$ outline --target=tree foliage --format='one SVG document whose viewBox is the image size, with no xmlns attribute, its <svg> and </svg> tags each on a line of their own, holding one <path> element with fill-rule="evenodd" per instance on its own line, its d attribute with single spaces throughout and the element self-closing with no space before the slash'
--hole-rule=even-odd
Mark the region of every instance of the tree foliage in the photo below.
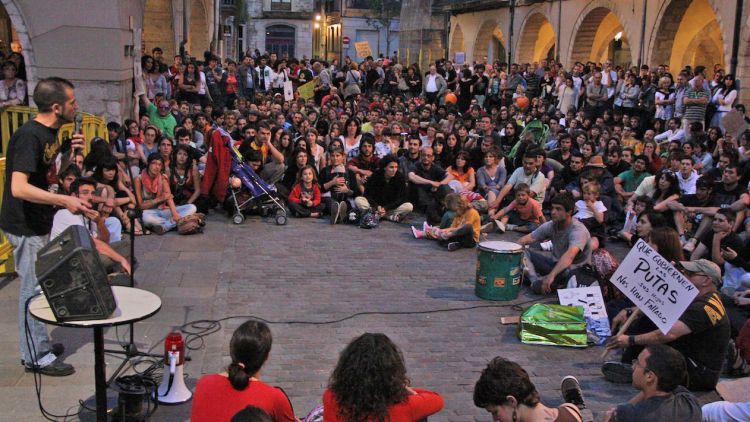
<svg viewBox="0 0 750 422">
<path fill-rule="evenodd" d="M 394 20 L 399 18 L 401 9 L 401 0 L 367 0 L 366 2 L 369 6 L 365 16 L 368 25 L 378 28 L 390 29 L 391 24 Z"/>
</svg>

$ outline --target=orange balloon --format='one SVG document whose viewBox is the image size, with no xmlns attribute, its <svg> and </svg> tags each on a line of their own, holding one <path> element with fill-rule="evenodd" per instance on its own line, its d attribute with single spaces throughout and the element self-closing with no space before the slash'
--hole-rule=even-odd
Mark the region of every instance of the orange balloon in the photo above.
<svg viewBox="0 0 750 422">
<path fill-rule="evenodd" d="M 529 98 L 525 96 L 521 96 L 517 97 L 515 102 L 517 107 L 518 107 L 523 110 L 525 110 L 529 105 Z"/>
<path fill-rule="evenodd" d="M 453 93 L 448 93 L 445 97 L 445 103 L 448 104 L 456 104 L 457 102 L 457 98 L 455 94 Z"/>
</svg>

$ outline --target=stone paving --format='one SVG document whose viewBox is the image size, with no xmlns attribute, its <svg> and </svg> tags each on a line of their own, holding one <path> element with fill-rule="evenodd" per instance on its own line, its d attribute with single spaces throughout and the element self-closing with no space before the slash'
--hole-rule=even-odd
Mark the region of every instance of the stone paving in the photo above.
<svg viewBox="0 0 750 422">
<path fill-rule="evenodd" d="M 580 380 L 590 407 L 598 415 L 613 405 L 627 400 L 636 393 L 632 387 L 607 384 L 600 374 L 600 346 L 581 349 L 522 345 L 515 335 L 515 326 L 501 326 L 499 317 L 519 315 L 519 308 L 512 305 L 540 299 L 524 289 L 515 302 L 491 302 L 478 299 L 473 293 L 476 250 L 465 250 L 449 253 L 433 242 L 414 240 L 408 226 L 384 222 L 378 229 L 369 231 L 349 226 L 330 226 L 326 220 L 292 220 L 284 227 L 255 217 L 236 227 L 221 215 L 211 215 L 205 234 L 181 238 L 174 233 L 141 237 L 136 242 L 139 287 L 159 294 L 164 304 L 159 314 L 136 325 L 136 340 L 141 350 L 163 351 L 162 340 L 169 330 L 190 321 L 238 316 L 223 323 L 221 330 L 205 338 L 204 347 L 190 352 L 193 360 L 184 367 L 191 388 L 202 374 L 222 371 L 229 362 L 228 344 L 232 331 L 250 315 L 273 321 L 274 347 L 261 376 L 267 382 L 283 387 L 290 397 L 298 416 L 303 416 L 318 404 L 340 351 L 354 337 L 366 331 L 384 332 L 402 348 L 413 385 L 439 391 L 445 398 L 445 409 L 430 421 L 490 421 L 490 415 L 472 404 L 472 390 L 481 370 L 491 358 L 500 354 L 526 367 L 546 404 L 560 404 L 559 382 L 564 375 L 573 374 Z M 3 410 L 2 420 L 41 420 L 31 375 L 24 373 L 18 361 L 16 323 L 18 280 L 0 283 L 0 406 Z M 66 361 L 76 365 L 77 374 L 62 379 L 43 378 L 42 398 L 47 410 L 59 414 L 77 410 L 79 400 L 93 398 L 93 335 L 85 330 L 50 327 L 53 338 L 66 344 Z M 151 420 L 178 421 L 189 420 L 190 403 L 178 406 L 160 407 Z M 112 348 L 127 337 L 127 327 L 107 331 L 105 345 Z M 344 318 L 358 312 L 383 312 L 329 324 L 312 324 Z M 109 370 L 116 368 L 120 360 L 115 356 L 106 356 Z M 426 313 L 418 312 L 477 306 L 473 309 Z M 80 420 L 92 420 L 92 414 L 83 411 Z M 620 258 L 626 253 L 621 247 L 613 249 Z M 518 238 L 510 233 L 503 240 Z"/>
</svg>

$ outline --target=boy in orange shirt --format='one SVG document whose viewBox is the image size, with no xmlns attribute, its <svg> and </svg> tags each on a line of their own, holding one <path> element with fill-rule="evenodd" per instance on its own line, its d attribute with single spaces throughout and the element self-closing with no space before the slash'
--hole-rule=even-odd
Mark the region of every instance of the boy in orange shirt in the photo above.
<svg viewBox="0 0 750 422">
<path fill-rule="evenodd" d="M 515 198 L 510 204 L 494 213 L 489 215 L 490 222 L 482 226 L 482 232 L 488 232 L 492 231 L 494 225 L 497 225 L 499 231 L 503 233 L 507 230 L 523 233 L 529 233 L 546 221 L 542 211 L 542 205 L 530 196 L 530 187 L 526 184 L 522 183 L 515 186 Z"/>
</svg>

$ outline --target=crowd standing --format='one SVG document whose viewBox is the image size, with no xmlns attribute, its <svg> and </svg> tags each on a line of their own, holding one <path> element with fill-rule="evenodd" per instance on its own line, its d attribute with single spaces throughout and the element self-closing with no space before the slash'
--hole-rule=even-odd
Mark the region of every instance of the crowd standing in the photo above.
<svg viewBox="0 0 750 422">
<path fill-rule="evenodd" d="M 608 420 L 633 420 L 649 410 L 684 412 L 663 417 L 699 421 L 700 413 L 689 390 L 713 390 L 723 370 L 733 376 L 748 376 L 750 352 L 750 248 L 747 241 L 750 228 L 750 138 L 744 106 L 738 103 L 739 82 L 718 65 L 677 69 L 615 66 L 610 60 L 565 66 L 553 60 L 522 64 L 493 63 L 457 64 L 442 59 L 422 69 L 395 56 L 326 62 L 253 52 L 236 61 L 220 59 L 207 52 L 201 59 L 179 55 L 168 62 L 158 47 L 142 57 L 143 80 L 135 81 L 139 118 L 108 123 L 109 140 L 93 139 L 85 157 L 80 135 L 57 150 L 50 148 L 57 127 L 72 120 L 76 108 L 73 84 L 52 78 L 38 83 L 33 96 L 41 114 L 11 138 L 0 226 L 14 245 L 24 292 L 36 283 L 31 257 L 52 229 L 56 234 L 71 224 L 85 225 L 98 238 L 97 249 L 112 260 L 112 272 L 129 273 L 121 232 L 165 234 L 189 216 L 222 208 L 232 217 L 236 194 L 245 187 L 232 162 L 231 149 L 236 149 L 242 162 L 283 200 L 294 218 L 326 218 L 333 224 L 352 222 L 373 228 L 381 220 L 404 223 L 414 211 L 425 215 L 424 225 L 411 227 L 415 237 L 433 239 L 449 251 L 477 246 L 482 234 L 520 232 L 522 245 L 538 245 L 550 255 L 525 247 L 524 277 L 535 293 L 546 294 L 567 286 L 571 277 L 601 284 L 615 328 L 634 311 L 633 304 L 606 283 L 617 263 L 605 246 L 609 243 L 646 241 L 687 275 L 700 293 L 669 334 L 663 334 L 642 317 L 625 334 L 612 338 L 608 347 L 625 349 L 621 362 L 608 362 L 601 368 L 608 381 L 633 383 L 644 394 L 607 414 Z M 383 335 L 363 335 L 345 349 L 323 399 L 329 420 L 419 419 L 443 407 L 438 394 L 408 387 L 397 347 Z M 553 420 L 574 420 L 585 407 L 577 382 L 567 381 L 566 400 L 578 405 L 552 409 L 541 404 L 524 370 L 512 362 L 496 358 L 483 373 L 475 392 L 475 404 L 492 412 L 497 420 L 538 420 L 536 414 L 552 415 Z M 248 333 L 252 358 L 237 351 L 227 375 L 198 384 L 210 396 L 222 389 L 264 409 L 277 422 L 295 417 L 276 393 L 240 394 L 252 385 L 270 350 L 270 332 L 257 325 Z M 29 369 L 52 375 L 69 375 L 74 368 L 58 360 L 42 325 L 31 330 L 41 354 L 33 356 L 22 346 L 22 356 Z M 2 65 L 0 107 L 23 104 L 27 97 L 18 62 L 11 60 Z M 375 353 L 393 372 L 393 380 L 372 379 L 353 363 Z M 365 387 L 369 383 L 386 389 L 376 396 Z M 132 209 L 142 210 L 142 218 L 130 219 Z M 31 222 L 27 208 L 42 217 Z M 309 97 L 298 88 L 314 86 Z M 714 406 L 715 415 L 733 411 Z"/>
</svg>

